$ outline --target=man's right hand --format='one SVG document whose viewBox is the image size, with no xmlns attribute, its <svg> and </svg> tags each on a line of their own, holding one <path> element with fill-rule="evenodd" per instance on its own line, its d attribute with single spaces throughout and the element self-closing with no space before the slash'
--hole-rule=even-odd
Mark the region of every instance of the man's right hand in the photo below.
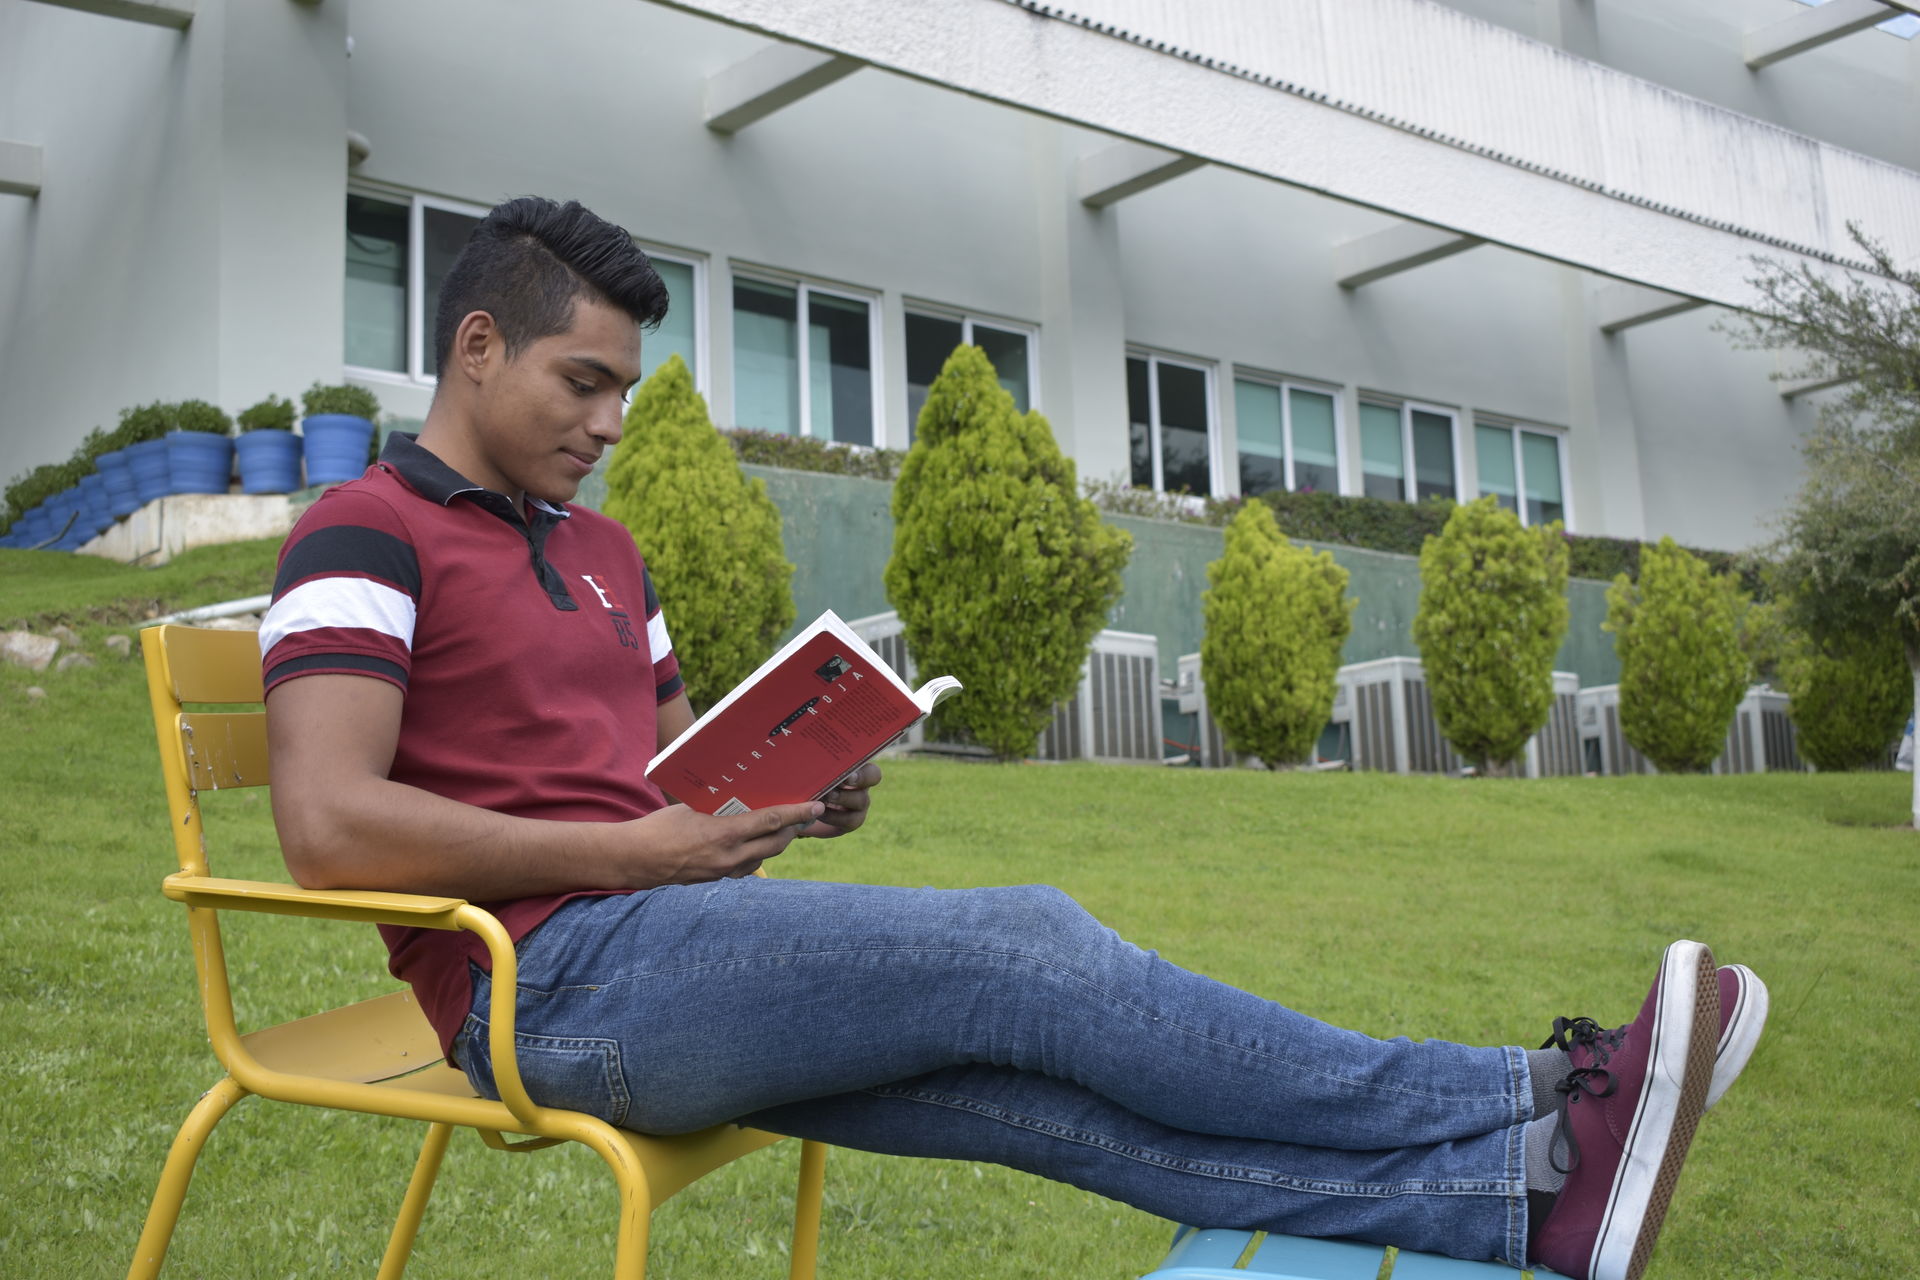
<svg viewBox="0 0 1920 1280">
<path fill-rule="evenodd" d="M 779 855 L 802 830 L 813 823 L 825 810 L 818 801 L 800 804 L 782 805 L 721 817 L 706 815 L 678 803 L 622 825 L 633 832 L 635 888 L 672 883 L 696 883 L 751 875 L 768 859 Z"/>
</svg>

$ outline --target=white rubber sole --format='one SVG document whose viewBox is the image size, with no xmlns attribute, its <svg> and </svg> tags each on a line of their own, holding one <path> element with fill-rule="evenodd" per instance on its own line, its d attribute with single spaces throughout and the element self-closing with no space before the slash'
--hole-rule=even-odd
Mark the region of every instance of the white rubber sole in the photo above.
<svg viewBox="0 0 1920 1280">
<path fill-rule="evenodd" d="M 1719 1002 L 1713 957 L 1705 944 L 1683 940 L 1670 944 L 1663 957 L 1645 1082 L 1632 1119 L 1588 1268 L 1590 1280 L 1638 1280 L 1646 1265 L 1710 1087 L 1719 1040 Z"/>
<path fill-rule="evenodd" d="M 1726 965 L 1737 976 L 1735 1004 L 1721 1009 L 1725 1027 L 1720 1036 L 1711 1084 L 1704 1106 L 1711 1110 L 1748 1063 L 1758 1043 L 1769 1013 L 1770 998 L 1767 986 L 1745 965 Z"/>
</svg>

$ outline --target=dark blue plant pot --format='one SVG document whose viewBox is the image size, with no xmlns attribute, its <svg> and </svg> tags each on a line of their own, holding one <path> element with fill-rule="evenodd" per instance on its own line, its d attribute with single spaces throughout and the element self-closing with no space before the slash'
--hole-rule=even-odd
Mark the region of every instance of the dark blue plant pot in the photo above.
<svg viewBox="0 0 1920 1280">
<path fill-rule="evenodd" d="M 18 545 L 23 548 L 35 547 L 51 533 L 50 524 L 50 512 L 43 502 L 26 512 L 16 526 L 20 534 Z"/>
<path fill-rule="evenodd" d="M 85 540 L 89 540 L 113 525 L 114 517 L 110 509 L 106 479 L 96 472 L 83 478 L 79 488 L 81 498 L 79 526 L 87 530 Z"/>
<path fill-rule="evenodd" d="M 123 449 L 100 454 L 95 461 L 101 475 L 105 478 L 108 496 L 108 505 L 113 517 L 118 518 L 132 514 L 141 505 L 137 495 L 137 485 L 132 472 L 127 450 Z"/>
<path fill-rule="evenodd" d="M 134 477 L 137 502 L 142 505 L 171 493 L 171 476 L 166 441 L 162 438 L 142 442 L 128 447 L 125 451 L 131 473 Z"/>
<path fill-rule="evenodd" d="M 46 502 L 51 511 L 51 527 L 49 534 L 58 534 L 60 538 L 47 549 L 58 551 L 73 551 L 91 536 L 91 529 L 82 522 L 80 509 L 81 503 L 78 486 L 52 496 Z"/>
<path fill-rule="evenodd" d="M 302 441 L 290 431 L 275 429 L 263 429 L 243 433 L 234 441 L 243 493 L 270 494 L 289 493 L 299 488 L 302 457 Z"/>
<path fill-rule="evenodd" d="M 307 416 L 303 421 L 304 451 L 307 484 L 311 486 L 337 483 L 358 478 L 368 467 L 367 456 L 374 428 L 370 420 L 354 415 L 318 414 Z"/>
<path fill-rule="evenodd" d="M 170 492 L 178 494 L 226 494 L 230 488 L 233 459 L 233 441 L 227 436 L 195 431 L 173 431 L 164 436 L 171 475 Z"/>
</svg>

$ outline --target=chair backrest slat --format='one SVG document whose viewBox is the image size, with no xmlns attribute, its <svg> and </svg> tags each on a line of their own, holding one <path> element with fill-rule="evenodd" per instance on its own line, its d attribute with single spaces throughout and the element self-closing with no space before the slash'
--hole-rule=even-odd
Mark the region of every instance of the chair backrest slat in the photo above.
<svg viewBox="0 0 1920 1280">
<path fill-rule="evenodd" d="M 191 788 L 196 792 L 269 784 L 270 773 L 264 712 L 221 713 L 185 713 L 179 720 Z"/>
<path fill-rule="evenodd" d="M 167 638 L 167 661 L 175 698 L 185 704 L 245 704 L 262 702 L 261 656 L 257 631 L 247 630 L 221 631 L 201 629 L 173 628 Z"/>
</svg>

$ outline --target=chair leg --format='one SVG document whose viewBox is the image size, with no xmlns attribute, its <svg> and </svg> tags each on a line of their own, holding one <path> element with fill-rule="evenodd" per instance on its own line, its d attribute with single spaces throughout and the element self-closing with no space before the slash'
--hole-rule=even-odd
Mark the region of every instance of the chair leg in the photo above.
<svg viewBox="0 0 1920 1280">
<path fill-rule="evenodd" d="M 573 1136 L 600 1154 L 613 1172 L 619 1193 L 620 1215 L 616 1239 L 615 1280 L 644 1280 L 652 1203 L 645 1170 L 634 1157 L 632 1149 L 617 1137 L 612 1127 L 596 1123 Z"/>
<path fill-rule="evenodd" d="M 160 1271 L 198 1158 L 212 1129 L 233 1105 L 250 1092 L 228 1076 L 215 1085 L 194 1106 L 172 1144 L 128 1273 L 128 1280 L 152 1280 Z"/>
<path fill-rule="evenodd" d="M 407 1264 L 453 1129 L 451 1124 L 436 1123 L 430 1125 L 378 1273 L 377 1280 L 400 1280 Z"/>
<path fill-rule="evenodd" d="M 807 1140 L 802 1142 L 789 1280 L 814 1280 L 817 1262 L 818 1242 L 824 1182 L 824 1172 L 827 1148 L 823 1143 Z"/>
</svg>

